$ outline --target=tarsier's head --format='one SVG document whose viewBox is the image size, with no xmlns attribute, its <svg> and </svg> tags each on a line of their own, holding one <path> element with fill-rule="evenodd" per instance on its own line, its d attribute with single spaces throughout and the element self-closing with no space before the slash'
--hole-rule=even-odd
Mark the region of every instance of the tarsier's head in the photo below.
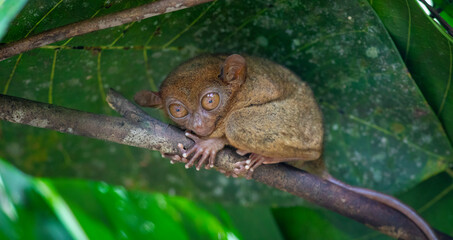
<svg viewBox="0 0 453 240">
<path fill-rule="evenodd" d="M 191 131 L 200 136 L 208 136 L 215 130 L 216 124 L 224 115 L 230 106 L 231 98 L 244 82 L 246 78 L 247 67 L 245 59 L 241 55 L 234 54 L 227 57 L 219 55 L 203 55 L 190 60 L 177 67 L 162 83 L 159 92 L 145 91 L 141 91 L 136 94 L 134 98 L 137 104 L 146 107 L 150 107 L 163 109 L 174 122 L 180 126 Z"/>
</svg>

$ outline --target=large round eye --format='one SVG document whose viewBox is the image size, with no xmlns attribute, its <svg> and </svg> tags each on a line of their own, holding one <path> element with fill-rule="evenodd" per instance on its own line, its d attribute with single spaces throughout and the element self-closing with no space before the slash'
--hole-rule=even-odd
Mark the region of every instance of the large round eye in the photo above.
<svg viewBox="0 0 453 240">
<path fill-rule="evenodd" d="M 182 105 L 180 104 L 170 104 L 169 107 L 169 111 L 172 116 L 176 118 L 180 118 L 185 117 L 188 113 L 187 109 Z"/>
<path fill-rule="evenodd" d="M 201 103 L 201 104 L 204 109 L 209 111 L 214 109 L 219 105 L 220 99 L 219 95 L 216 93 L 212 92 L 203 96 Z"/>
</svg>

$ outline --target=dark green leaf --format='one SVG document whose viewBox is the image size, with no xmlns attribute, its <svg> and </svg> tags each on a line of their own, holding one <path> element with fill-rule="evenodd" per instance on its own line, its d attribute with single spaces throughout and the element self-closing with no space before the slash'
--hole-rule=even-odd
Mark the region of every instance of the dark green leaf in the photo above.
<svg viewBox="0 0 453 240">
<path fill-rule="evenodd" d="M 445 172 L 441 173 L 418 185 L 414 188 L 407 192 L 398 196 L 403 202 L 407 203 L 420 213 L 429 223 L 437 229 L 453 237 L 453 228 L 451 224 L 453 221 L 453 208 L 451 208 L 453 201 L 453 171 L 450 169 Z"/>
<path fill-rule="evenodd" d="M 376 12 L 384 23 L 400 52 L 410 72 L 423 94 L 435 113 L 441 121 L 451 143 L 453 139 L 453 125 L 451 124 L 453 120 L 453 88 L 452 84 L 453 66 L 453 57 L 452 38 L 445 33 L 444 30 L 437 27 L 430 17 L 425 14 L 419 5 L 415 0 L 404 1 L 400 0 L 396 1 L 390 0 L 373 0 L 372 5 Z"/>
<path fill-rule="evenodd" d="M 370 239 L 376 239 L 376 236 L 380 236 L 380 234 L 358 223 L 339 215 L 326 210 L 305 208 L 306 207 L 291 207 L 289 208 L 277 208 L 273 210 L 273 213 L 282 233 L 287 240 L 306 239 L 323 239 L 340 240 L 355 239 L 359 237 L 366 237 L 369 233 L 374 237 Z"/>
</svg>

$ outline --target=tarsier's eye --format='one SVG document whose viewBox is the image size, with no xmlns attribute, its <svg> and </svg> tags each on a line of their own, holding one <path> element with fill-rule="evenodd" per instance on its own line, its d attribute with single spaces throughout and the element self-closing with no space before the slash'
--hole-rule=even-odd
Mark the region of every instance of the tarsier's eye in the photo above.
<svg viewBox="0 0 453 240">
<path fill-rule="evenodd" d="M 169 107 L 169 111 L 172 116 L 176 118 L 180 118 L 185 117 L 188 113 L 187 109 L 182 105 L 180 104 L 170 104 Z"/>
<path fill-rule="evenodd" d="M 204 109 L 209 111 L 214 109 L 219 105 L 220 99 L 219 95 L 216 93 L 212 92 L 203 96 L 201 103 L 201 104 Z"/>
</svg>

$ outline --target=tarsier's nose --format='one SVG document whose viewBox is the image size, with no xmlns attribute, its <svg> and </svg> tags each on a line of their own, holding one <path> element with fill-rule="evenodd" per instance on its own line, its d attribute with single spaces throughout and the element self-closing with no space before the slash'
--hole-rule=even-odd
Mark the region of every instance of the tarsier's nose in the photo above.
<svg viewBox="0 0 453 240">
<path fill-rule="evenodd" d="M 209 135 L 210 131 L 211 131 L 207 125 L 208 124 L 203 124 L 203 120 L 199 113 L 195 113 L 193 117 L 192 128 L 191 130 L 196 134 L 199 136 L 205 136 Z"/>
</svg>

